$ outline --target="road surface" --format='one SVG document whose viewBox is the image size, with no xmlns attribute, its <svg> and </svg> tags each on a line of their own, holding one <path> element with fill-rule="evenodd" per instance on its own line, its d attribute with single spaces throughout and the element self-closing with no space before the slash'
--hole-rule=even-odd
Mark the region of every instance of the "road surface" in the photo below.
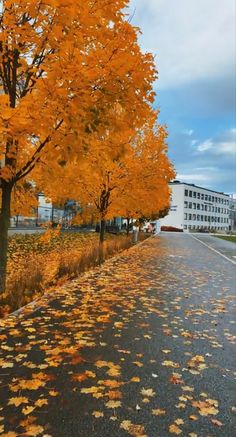
<svg viewBox="0 0 236 437">
<path fill-rule="evenodd" d="M 187 234 L 164 234 L 154 237 L 110 260 L 94 270 L 52 292 L 39 301 L 1 322 L 0 389 L 0 435 L 10 437 L 42 436 L 47 437 L 166 437 L 178 435 L 185 437 L 231 437 L 236 434 L 234 418 L 236 409 L 235 358 L 236 323 L 235 318 L 235 264 Z"/>
</svg>

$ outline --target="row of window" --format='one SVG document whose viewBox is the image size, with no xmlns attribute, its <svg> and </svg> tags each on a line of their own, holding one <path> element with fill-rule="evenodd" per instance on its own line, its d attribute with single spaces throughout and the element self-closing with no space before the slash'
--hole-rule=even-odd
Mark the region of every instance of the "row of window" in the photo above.
<svg viewBox="0 0 236 437">
<path fill-rule="evenodd" d="M 219 203 L 227 205 L 229 204 L 229 200 L 214 196 L 202 193 L 196 192 L 191 190 L 185 189 L 185 196 L 187 197 L 191 197 L 207 201 L 212 202 Z"/>
<path fill-rule="evenodd" d="M 189 214 L 185 213 L 184 216 L 184 220 L 202 221 L 208 222 L 225 223 L 229 223 L 229 219 L 228 218 L 218 217 L 203 215 Z"/>
<path fill-rule="evenodd" d="M 225 230 L 229 229 L 223 226 L 210 226 L 188 225 L 184 225 L 184 229 L 186 230 L 188 229 L 199 230 L 204 229 L 221 230 Z"/>
<path fill-rule="evenodd" d="M 225 208 L 216 207 L 211 205 L 202 204 L 191 202 L 184 201 L 184 207 L 187 208 L 197 210 L 199 210 L 213 212 L 225 214 L 229 214 L 229 210 Z"/>
</svg>

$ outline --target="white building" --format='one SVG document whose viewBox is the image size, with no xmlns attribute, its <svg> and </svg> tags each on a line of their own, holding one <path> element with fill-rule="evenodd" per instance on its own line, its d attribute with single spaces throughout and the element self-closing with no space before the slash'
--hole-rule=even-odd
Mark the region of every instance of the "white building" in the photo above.
<svg viewBox="0 0 236 437">
<path fill-rule="evenodd" d="M 191 184 L 185 183 L 178 181 L 174 181 L 169 184 L 172 192 L 170 212 L 165 218 L 161 219 L 161 226 L 172 226 L 186 231 L 197 230 L 214 230 L 226 232 L 230 230 L 229 211 L 229 196 L 223 193 L 217 192 Z"/>
</svg>

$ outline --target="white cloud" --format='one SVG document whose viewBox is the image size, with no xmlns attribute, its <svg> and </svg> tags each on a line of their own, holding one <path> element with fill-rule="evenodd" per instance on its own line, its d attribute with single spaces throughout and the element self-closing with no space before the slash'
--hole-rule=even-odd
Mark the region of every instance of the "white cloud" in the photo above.
<svg viewBox="0 0 236 437">
<path fill-rule="evenodd" d="M 214 143 L 213 143 L 212 139 L 208 139 L 198 145 L 197 147 L 197 151 L 199 152 L 203 152 L 208 151 L 208 150 L 213 148 Z"/>
<path fill-rule="evenodd" d="M 236 33 L 235 26 L 236 4 L 234 0 L 225 0 L 224 4 L 219 0 L 180 0 L 176 3 L 176 0 L 131 0 L 130 14 L 135 11 L 132 22 L 141 28 L 143 34 L 140 39 L 143 48 L 155 54 L 160 77 L 158 88 L 168 88 L 202 79 L 227 76 L 235 70 Z"/>
<path fill-rule="evenodd" d="M 226 142 L 222 142 L 218 143 L 216 148 L 215 149 L 215 153 L 220 154 L 229 154 L 236 155 L 236 146 L 234 141 L 224 141 Z"/>
<path fill-rule="evenodd" d="M 212 138 L 208 139 L 201 143 L 196 147 L 197 152 L 201 153 L 206 151 L 216 155 L 236 155 L 236 128 L 233 128 L 223 134 L 221 137 L 217 137 L 213 140 Z"/>
<path fill-rule="evenodd" d="M 195 174 L 177 174 L 177 175 L 176 179 L 179 180 L 183 181 L 187 181 L 191 183 L 195 183 L 208 181 L 210 179 L 207 176 L 207 175 L 197 173 Z"/>
</svg>

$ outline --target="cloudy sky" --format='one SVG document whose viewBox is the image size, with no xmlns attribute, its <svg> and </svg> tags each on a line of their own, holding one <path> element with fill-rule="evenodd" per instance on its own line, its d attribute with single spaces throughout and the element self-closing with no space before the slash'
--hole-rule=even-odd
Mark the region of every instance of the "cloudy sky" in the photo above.
<svg viewBox="0 0 236 437">
<path fill-rule="evenodd" d="M 228 193 L 236 193 L 236 57 L 236 32 L 235 28 L 236 14 L 236 0 L 230 0 L 146 0 L 132 0 L 129 12 L 132 16 L 132 23 L 141 29 L 140 43 L 144 51 L 151 51 L 155 56 L 159 77 L 156 86 L 157 97 L 155 105 L 160 109 L 159 122 L 167 124 L 169 135 L 169 155 L 176 168 L 178 179 L 184 181 Z"/>
</svg>

